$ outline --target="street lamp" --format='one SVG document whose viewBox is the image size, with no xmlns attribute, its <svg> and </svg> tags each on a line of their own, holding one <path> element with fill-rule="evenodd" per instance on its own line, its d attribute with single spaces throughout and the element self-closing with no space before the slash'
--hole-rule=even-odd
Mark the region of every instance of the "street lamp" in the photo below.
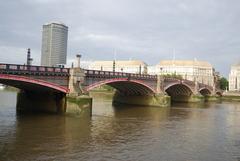
<svg viewBox="0 0 240 161">
<path fill-rule="evenodd" d="M 160 75 L 162 75 L 162 72 L 163 68 L 161 66 L 160 68 Z"/>
<path fill-rule="evenodd" d="M 115 65 L 115 60 L 113 60 L 113 72 L 115 72 L 115 67 L 116 63 Z"/>
<path fill-rule="evenodd" d="M 80 68 L 80 62 L 81 54 L 77 54 L 76 56 L 77 60 L 77 68 Z"/>
<path fill-rule="evenodd" d="M 31 57 L 31 52 L 29 47 L 27 50 L 27 64 L 29 67 L 32 63 L 33 59 Z"/>
</svg>

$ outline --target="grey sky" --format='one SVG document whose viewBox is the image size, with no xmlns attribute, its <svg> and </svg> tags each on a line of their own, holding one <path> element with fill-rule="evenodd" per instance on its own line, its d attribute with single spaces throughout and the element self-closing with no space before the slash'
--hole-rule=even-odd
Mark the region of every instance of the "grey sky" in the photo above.
<svg viewBox="0 0 240 161">
<path fill-rule="evenodd" d="M 68 58 L 69 62 L 73 59 L 76 53 L 81 53 L 84 59 L 96 60 L 101 59 L 112 60 L 114 57 L 114 50 L 117 50 L 117 59 L 140 59 L 151 65 L 156 64 L 162 59 L 172 59 L 174 48 L 176 52 L 176 59 L 196 59 L 209 61 L 219 71 L 227 77 L 231 64 L 239 61 L 240 41 L 240 1 L 238 0 L 11 0 L 0 3 L 0 61 L 10 63 L 21 63 L 25 62 L 26 52 L 26 48 L 31 47 L 34 63 L 39 64 L 41 52 L 41 35 L 42 25 L 47 22 L 56 21 L 62 22 L 69 26 L 68 49 Z"/>
</svg>

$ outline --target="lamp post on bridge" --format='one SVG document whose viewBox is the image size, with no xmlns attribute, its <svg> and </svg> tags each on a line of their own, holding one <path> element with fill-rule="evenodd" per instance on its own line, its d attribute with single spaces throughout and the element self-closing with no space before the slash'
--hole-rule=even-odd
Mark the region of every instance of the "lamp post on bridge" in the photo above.
<svg viewBox="0 0 240 161">
<path fill-rule="evenodd" d="M 116 63 L 114 58 L 113 63 L 113 73 L 115 73 L 115 67 Z"/>
<path fill-rule="evenodd" d="M 33 59 L 31 57 L 31 51 L 29 47 L 27 50 L 27 66 L 33 65 L 32 64 Z"/>
<path fill-rule="evenodd" d="M 82 57 L 81 54 L 77 54 L 76 56 L 77 60 L 77 68 L 80 68 L 80 58 Z"/>
</svg>

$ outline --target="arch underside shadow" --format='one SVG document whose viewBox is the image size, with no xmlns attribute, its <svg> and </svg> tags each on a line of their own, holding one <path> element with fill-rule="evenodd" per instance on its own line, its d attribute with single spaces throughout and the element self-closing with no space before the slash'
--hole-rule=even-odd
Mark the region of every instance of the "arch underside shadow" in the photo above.
<svg viewBox="0 0 240 161">
<path fill-rule="evenodd" d="M 222 92 L 221 91 L 217 91 L 216 94 L 217 95 L 221 97 L 222 96 Z"/>
<path fill-rule="evenodd" d="M 192 90 L 187 86 L 183 84 L 175 84 L 171 86 L 166 89 L 165 90 L 166 93 L 170 96 L 171 96 L 171 100 L 175 102 L 188 102 L 189 99 L 193 94 Z"/>
<path fill-rule="evenodd" d="M 87 88 L 86 91 L 89 91 L 97 87 L 104 85 L 108 85 L 112 87 L 117 90 L 117 91 L 120 95 L 129 96 L 150 96 L 154 95 L 155 91 L 150 87 L 141 82 L 129 80 L 122 80 L 110 81 L 106 80 L 106 81 L 96 83 Z"/>
<path fill-rule="evenodd" d="M 211 91 L 210 90 L 206 88 L 203 88 L 199 90 L 199 93 L 203 96 L 207 96 L 211 95 Z"/>
<path fill-rule="evenodd" d="M 5 85 L 14 87 L 22 90 L 38 92 L 46 92 L 63 93 L 65 94 L 69 92 L 68 88 L 66 88 L 56 84 L 41 80 L 34 79 L 32 78 L 15 75 L 10 75 L 0 74 L 0 83 Z"/>
</svg>

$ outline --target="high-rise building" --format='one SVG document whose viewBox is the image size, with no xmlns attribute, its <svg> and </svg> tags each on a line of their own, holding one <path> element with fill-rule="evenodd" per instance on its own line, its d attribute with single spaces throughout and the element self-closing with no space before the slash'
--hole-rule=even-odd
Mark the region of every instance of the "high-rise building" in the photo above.
<svg viewBox="0 0 240 161">
<path fill-rule="evenodd" d="M 53 22 L 55 23 L 50 23 L 43 25 L 42 36 L 42 42 L 41 61 L 41 65 L 46 66 L 57 66 L 66 64 L 67 50 L 68 29 L 69 28 L 65 25 L 61 23 L 57 23 Z"/>
</svg>

